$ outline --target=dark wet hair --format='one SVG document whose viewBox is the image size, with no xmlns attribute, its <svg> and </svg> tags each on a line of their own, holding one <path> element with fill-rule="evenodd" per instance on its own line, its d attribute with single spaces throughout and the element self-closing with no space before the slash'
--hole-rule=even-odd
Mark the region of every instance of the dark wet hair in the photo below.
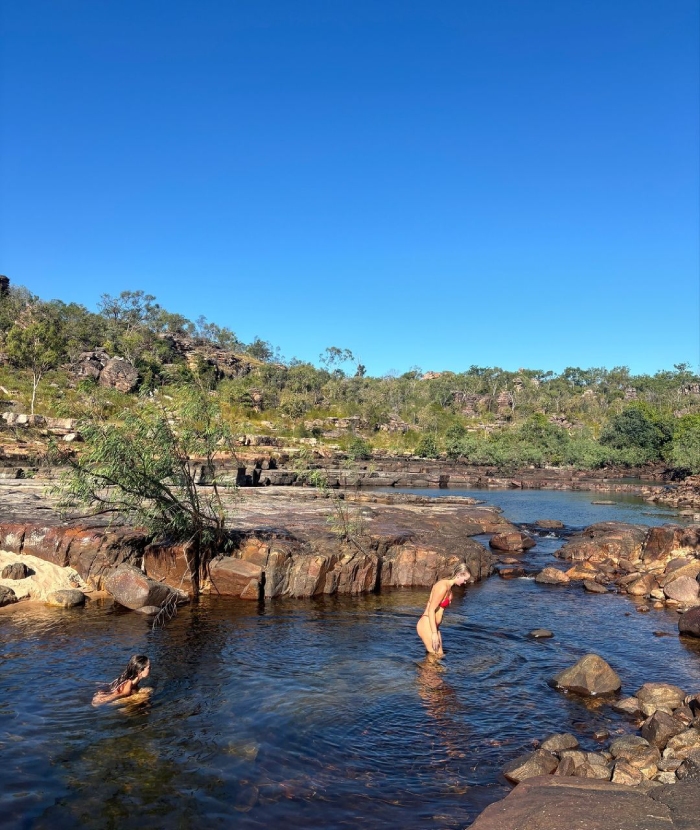
<svg viewBox="0 0 700 830">
<path fill-rule="evenodd" d="M 109 691 L 116 691 L 122 684 L 128 680 L 134 681 L 150 663 L 149 658 L 145 655 L 133 655 L 130 659 L 125 670 L 109 686 Z"/>
</svg>

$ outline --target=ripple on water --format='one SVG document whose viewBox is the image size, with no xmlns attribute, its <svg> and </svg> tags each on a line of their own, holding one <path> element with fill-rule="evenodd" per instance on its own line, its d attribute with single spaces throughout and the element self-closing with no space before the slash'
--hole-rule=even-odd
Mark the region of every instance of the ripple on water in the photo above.
<svg viewBox="0 0 700 830">
<path fill-rule="evenodd" d="M 587 701 L 550 689 L 547 680 L 590 650 L 601 654 L 619 671 L 627 694 L 647 680 L 669 680 L 688 690 L 700 688 L 700 643 L 677 638 L 677 615 L 663 611 L 640 615 L 628 600 L 614 595 L 588 595 L 575 585 L 549 588 L 526 580 L 489 580 L 456 593 L 442 626 L 447 657 L 440 662 L 425 657 L 414 627 L 425 603 L 427 591 L 396 590 L 368 597 L 254 604 L 208 600 L 182 610 L 166 628 L 152 631 L 148 620 L 99 602 L 74 611 L 34 608 L 0 616 L 0 742 L 2 753 L 0 812 L 8 826 L 46 828 L 111 828 L 136 819 L 141 828 L 236 826 L 241 828 L 286 827 L 442 828 L 466 826 L 484 806 L 507 791 L 498 775 L 504 764 L 553 731 L 574 731 L 586 749 L 597 748 L 592 732 L 603 727 L 613 734 L 630 727 L 602 700 Z M 115 678 L 133 652 L 152 657 L 151 698 L 135 706 L 90 707 L 95 688 Z M 529 564 L 547 562 L 562 540 L 541 538 L 526 558 Z M 554 638 L 535 641 L 527 633 L 542 626 L 554 631 Z"/>
</svg>

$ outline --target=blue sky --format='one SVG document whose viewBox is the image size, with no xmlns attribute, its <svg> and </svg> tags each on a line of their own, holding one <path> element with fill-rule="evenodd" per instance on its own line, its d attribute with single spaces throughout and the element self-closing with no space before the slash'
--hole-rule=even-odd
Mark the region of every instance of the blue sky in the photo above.
<svg viewBox="0 0 700 830">
<path fill-rule="evenodd" d="M 95 310 L 100 294 L 143 289 L 172 311 L 230 326 L 244 342 L 258 335 L 280 347 L 283 355 L 316 362 L 327 345 L 352 349 L 374 376 L 393 370 L 463 370 L 472 365 L 550 369 L 627 365 L 634 372 L 654 372 L 680 362 L 700 363 L 699 171 L 699 5 L 696 0 L 457 0 L 203 0 L 7 0 L 2 13 L 0 272 L 45 298 L 78 301 Z"/>
</svg>

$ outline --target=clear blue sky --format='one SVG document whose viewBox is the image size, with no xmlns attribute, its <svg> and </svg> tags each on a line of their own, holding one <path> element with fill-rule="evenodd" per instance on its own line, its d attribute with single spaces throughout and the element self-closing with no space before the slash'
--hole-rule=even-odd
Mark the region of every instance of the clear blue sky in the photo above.
<svg viewBox="0 0 700 830">
<path fill-rule="evenodd" d="M 227 325 L 245 342 L 258 335 L 280 347 L 283 355 L 315 362 L 327 345 L 353 349 L 373 375 L 410 368 L 463 370 L 473 364 L 548 369 L 625 365 L 640 373 L 700 361 L 699 234 L 699 2 L 693 0 L 222 0 L 4 0 L 2 23 L 2 195 L 0 271 L 44 298 L 78 301 L 95 310 L 100 294 L 143 289 L 169 310 Z"/>
</svg>

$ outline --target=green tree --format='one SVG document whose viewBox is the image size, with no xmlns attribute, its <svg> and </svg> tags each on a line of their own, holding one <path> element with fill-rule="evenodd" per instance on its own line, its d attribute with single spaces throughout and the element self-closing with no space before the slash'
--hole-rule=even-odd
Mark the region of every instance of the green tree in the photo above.
<svg viewBox="0 0 700 830">
<path fill-rule="evenodd" d="M 675 426 L 671 448 L 669 454 L 669 460 L 674 467 L 683 470 L 687 470 L 694 474 L 700 473 L 700 414 L 688 414 L 680 418 Z"/>
<path fill-rule="evenodd" d="M 205 489 L 196 485 L 199 468 L 214 472 L 214 456 L 231 437 L 210 397 L 198 389 L 186 390 L 178 408 L 176 424 L 172 412 L 154 404 L 145 405 L 138 413 L 126 412 L 120 423 L 86 423 L 81 428 L 86 447 L 77 458 L 68 458 L 69 468 L 56 488 L 64 511 L 79 504 L 88 505 L 93 514 L 115 514 L 144 525 L 155 538 L 184 543 L 194 595 L 198 593 L 201 580 L 213 555 L 225 548 L 227 541 L 225 512 L 216 476 L 211 476 L 211 485 Z"/>
<path fill-rule="evenodd" d="M 46 372 L 57 367 L 65 356 L 66 342 L 59 320 L 43 306 L 36 306 L 9 330 L 5 339 L 5 349 L 10 361 L 15 367 L 32 371 L 32 392 L 30 412 L 34 414 L 36 395 L 39 384 Z"/>
<path fill-rule="evenodd" d="M 625 450 L 632 449 L 641 451 L 647 460 L 656 460 L 662 457 L 664 450 L 671 440 L 672 432 L 668 423 L 652 407 L 644 403 L 638 403 L 629 407 L 611 420 L 601 435 L 601 443 L 619 450 Z"/>
</svg>

